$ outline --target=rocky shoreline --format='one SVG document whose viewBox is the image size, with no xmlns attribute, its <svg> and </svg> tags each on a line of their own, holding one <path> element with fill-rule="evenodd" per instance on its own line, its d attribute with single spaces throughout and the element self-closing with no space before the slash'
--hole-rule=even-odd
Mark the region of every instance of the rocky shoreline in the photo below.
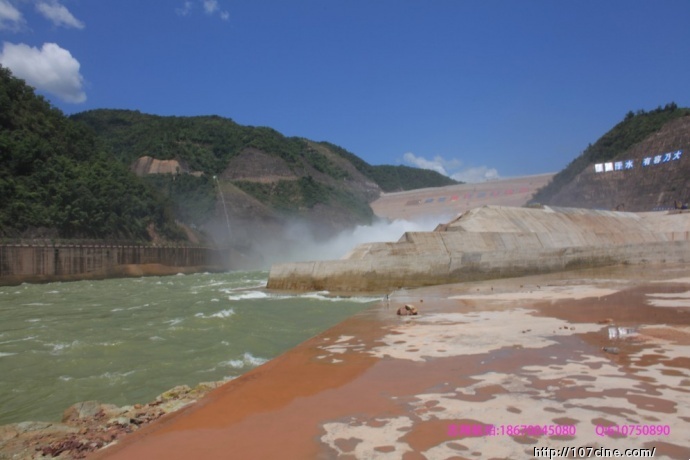
<svg viewBox="0 0 690 460">
<path fill-rule="evenodd" d="M 147 404 L 138 404 L 119 407 L 115 405 L 91 401 L 76 403 L 64 411 L 61 422 L 22 422 L 0 426 L 0 459 L 43 459 L 47 458 L 72 459 L 83 459 L 90 453 L 117 443 L 120 438 L 135 431 L 167 414 L 177 411 L 195 402 L 226 381 L 200 383 L 193 388 L 186 385 L 177 386 L 163 393 Z"/>
</svg>

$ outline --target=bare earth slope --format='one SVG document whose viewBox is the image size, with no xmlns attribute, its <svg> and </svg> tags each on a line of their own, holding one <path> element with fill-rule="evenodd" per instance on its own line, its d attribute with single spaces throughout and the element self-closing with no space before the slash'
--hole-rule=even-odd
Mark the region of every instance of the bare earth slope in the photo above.
<svg viewBox="0 0 690 460">
<path fill-rule="evenodd" d="M 660 130 L 608 161 L 613 170 L 596 172 L 596 163 L 591 164 L 558 192 L 542 204 L 561 206 L 624 210 L 637 212 L 673 208 L 676 201 L 683 203 L 690 201 L 690 116 L 685 116 L 667 123 Z M 626 168 L 626 161 L 632 161 L 632 168 Z M 644 165 L 645 158 L 651 160 L 649 165 Z M 615 168 L 618 162 L 621 169 Z M 601 163 L 604 168 L 606 163 Z"/>
</svg>

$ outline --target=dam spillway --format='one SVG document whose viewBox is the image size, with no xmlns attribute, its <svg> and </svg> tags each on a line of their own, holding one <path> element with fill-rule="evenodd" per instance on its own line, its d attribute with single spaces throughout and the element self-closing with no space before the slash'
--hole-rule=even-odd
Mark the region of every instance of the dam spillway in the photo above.
<svg viewBox="0 0 690 460">
<path fill-rule="evenodd" d="M 485 206 L 470 210 L 432 232 L 407 232 L 395 243 L 369 243 L 358 246 L 341 260 L 319 261 L 277 264 L 271 267 L 267 288 L 291 291 L 327 290 L 334 292 L 388 292 L 395 289 L 428 286 L 486 279 L 512 277 L 566 270 L 624 264 L 683 263 L 690 262 L 690 213 L 638 213 L 553 207 L 531 208 Z"/>
</svg>

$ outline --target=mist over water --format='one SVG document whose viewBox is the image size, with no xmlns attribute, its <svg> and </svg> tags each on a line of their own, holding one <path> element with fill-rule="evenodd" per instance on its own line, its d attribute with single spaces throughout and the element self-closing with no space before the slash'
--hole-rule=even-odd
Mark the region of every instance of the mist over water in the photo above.
<svg viewBox="0 0 690 460">
<path fill-rule="evenodd" d="M 264 290 L 268 273 L 255 271 L 121 279 L 0 287 L 0 424 L 31 420 L 59 420 L 64 409 L 79 401 L 93 400 L 120 405 L 149 402 L 162 392 L 181 384 L 193 386 L 200 382 L 232 379 L 278 355 L 379 300 L 375 298 L 332 298 L 323 293 L 307 293 L 300 295 L 273 294 Z"/>
<path fill-rule="evenodd" d="M 79 401 L 92 400 L 121 405 L 147 402 L 176 385 L 232 379 L 272 358 L 372 304 L 379 298 L 333 298 L 324 293 L 307 293 L 299 295 L 275 294 L 264 290 L 268 274 L 264 271 L 237 271 L 223 274 L 203 274 L 14 286 L 0 289 L 0 424 L 31 420 L 58 420 L 66 408 Z M 341 259 L 361 243 L 398 241 L 405 232 L 429 231 L 450 220 L 451 215 L 415 221 L 397 220 L 378 220 L 373 225 L 352 227 L 324 240 L 319 229 L 299 221 L 271 230 L 231 224 L 221 231 L 226 241 L 243 233 L 248 265 L 269 268 L 272 263 L 296 261 Z"/>
<path fill-rule="evenodd" d="M 281 235 L 259 245 L 258 249 L 265 264 L 265 269 L 274 263 L 325 260 L 335 260 L 343 258 L 357 246 L 364 243 L 383 242 L 396 242 L 407 232 L 433 231 L 439 224 L 450 221 L 450 215 L 440 217 L 430 217 L 413 221 L 398 219 L 392 221 L 380 219 L 376 221 L 371 225 L 359 225 L 353 228 L 344 230 L 333 237 L 324 240 L 314 236 L 318 233 L 310 226 L 302 222 L 293 222 L 284 228 Z"/>
</svg>

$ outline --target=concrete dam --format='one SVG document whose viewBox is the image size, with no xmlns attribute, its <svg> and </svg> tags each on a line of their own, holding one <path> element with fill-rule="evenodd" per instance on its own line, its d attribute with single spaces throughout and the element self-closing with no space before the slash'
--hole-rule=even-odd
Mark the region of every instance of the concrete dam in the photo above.
<svg viewBox="0 0 690 460">
<path fill-rule="evenodd" d="M 169 275 L 181 272 L 190 273 L 200 271 L 218 271 L 226 269 L 230 256 L 227 250 L 202 247 L 176 247 L 106 244 L 4 244 L 0 245 L 0 285 L 15 285 L 24 282 L 40 282 L 69 281 L 85 279 L 100 279 L 113 277 L 155 275 Z"/>
<path fill-rule="evenodd" d="M 418 287 L 486 279 L 512 277 L 566 270 L 623 264 L 690 263 L 690 213 L 638 213 L 553 207 L 531 208 L 485 206 L 470 210 L 432 232 L 407 232 L 395 243 L 371 243 L 358 246 L 341 260 L 286 263 L 272 266 L 267 287 L 271 289 L 293 291 L 327 290 L 333 292 L 388 292 L 395 289 Z"/>
</svg>

